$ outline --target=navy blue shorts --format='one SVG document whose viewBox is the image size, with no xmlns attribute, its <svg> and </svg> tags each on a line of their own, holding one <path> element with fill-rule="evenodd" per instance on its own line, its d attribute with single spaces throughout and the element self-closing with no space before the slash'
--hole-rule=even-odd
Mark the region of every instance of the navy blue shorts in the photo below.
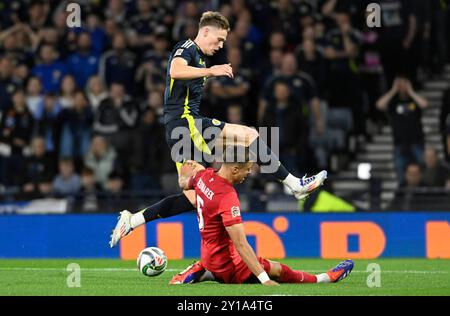
<svg viewBox="0 0 450 316">
<path fill-rule="evenodd" d="M 216 119 L 213 119 L 205 117 L 195 117 L 188 115 L 181 118 L 172 120 L 165 124 L 165 133 L 166 141 L 171 150 L 171 157 L 175 162 L 180 163 L 186 160 L 194 160 L 200 163 L 203 163 L 202 159 L 199 161 L 198 157 L 203 157 L 206 155 L 212 155 L 214 152 L 214 146 L 217 139 L 221 133 L 225 125 L 225 123 Z"/>
</svg>

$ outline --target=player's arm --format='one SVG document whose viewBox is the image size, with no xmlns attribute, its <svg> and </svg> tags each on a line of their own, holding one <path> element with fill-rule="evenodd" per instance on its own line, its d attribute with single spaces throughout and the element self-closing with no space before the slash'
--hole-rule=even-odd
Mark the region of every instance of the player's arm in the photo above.
<svg viewBox="0 0 450 316">
<path fill-rule="evenodd" d="M 206 168 L 205 167 L 195 161 L 191 160 L 186 160 L 188 161 L 184 162 L 180 169 L 179 178 L 179 185 L 181 189 L 185 190 L 189 190 L 193 189 L 193 176 L 195 176 L 196 175 L 198 171 L 203 170 Z"/>
<path fill-rule="evenodd" d="M 185 80 L 198 78 L 218 76 L 227 76 L 233 79 L 233 73 L 231 65 L 229 64 L 216 65 L 209 68 L 200 68 L 189 66 L 187 60 L 186 60 L 180 56 L 180 57 L 173 58 L 170 68 L 170 77 L 173 79 L 183 79 Z"/>
<path fill-rule="evenodd" d="M 243 224 L 239 223 L 226 227 L 227 232 L 245 264 L 246 264 L 252 273 L 258 277 L 262 284 L 267 285 L 278 285 L 275 281 L 271 280 L 259 262 L 253 250 L 249 244 L 246 237 Z"/>
</svg>

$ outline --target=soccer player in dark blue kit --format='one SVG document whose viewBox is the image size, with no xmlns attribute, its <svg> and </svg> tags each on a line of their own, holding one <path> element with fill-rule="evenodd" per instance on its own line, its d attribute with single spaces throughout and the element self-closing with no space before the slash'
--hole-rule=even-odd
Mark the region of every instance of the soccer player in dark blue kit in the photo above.
<svg viewBox="0 0 450 316">
<path fill-rule="evenodd" d="M 262 172 L 270 173 L 291 190 L 297 199 L 304 199 L 322 184 L 327 176 L 327 171 L 322 171 L 311 177 L 298 178 L 289 173 L 281 163 L 278 158 L 260 137 L 259 133 L 254 129 L 242 125 L 225 123 L 218 120 L 201 116 L 199 109 L 203 92 L 203 87 L 207 77 L 226 76 L 233 78 L 233 72 L 230 64 L 215 65 L 208 68 L 205 63 L 206 57 L 214 55 L 218 50 L 222 48 L 229 32 L 229 24 L 226 18 L 218 12 L 209 11 L 202 14 L 200 21 L 198 34 L 194 40 L 189 39 L 178 42 L 173 49 L 168 63 L 164 107 L 164 120 L 166 131 L 166 140 L 172 151 L 172 159 L 176 162 L 178 170 L 184 161 L 191 160 L 196 160 L 196 153 L 203 155 L 213 155 L 216 151 L 221 158 L 220 150 L 225 146 L 241 146 L 248 147 L 261 167 Z M 168 217 L 195 209 L 195 190 L 186 190 L 181 193 L 170 196 L 134 214 L 127 211 L 122 211 L 116 226 L 111 236 L 110 246 L 114 247 L 122 237 L 126 236 L 135 228 L 155 219 Z"/>
</svg>

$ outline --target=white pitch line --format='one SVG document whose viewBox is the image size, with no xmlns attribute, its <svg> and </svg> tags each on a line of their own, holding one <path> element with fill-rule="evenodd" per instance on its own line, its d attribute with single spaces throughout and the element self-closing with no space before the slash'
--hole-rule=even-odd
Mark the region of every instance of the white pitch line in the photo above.
<svg viewBox="0 0 450 316">
<path fill-rule="evenodd" d="M 449 271 L 431 270 L 381 270 L 380 273 L 388 273 L 411 274 L 449 274 Z M 25 268 L 15 267 L 0 267 L 0 271 L 68 271 L 64 268 L 31 268 L 23 267 Z M 137 269 L 125 268 L 81 268 L 81 271 L 86 271 L 115 272 L 137 272 Z M 357 270 L 353 270 L 352 273 L 370 273 L 373 271 Z M 317 273 L 321 273 L 325 271 L 321 270 L 309 270 L 306 272 Z M 164 271 L 173 272 L 177 272 L 182 270 L 180 269 L 167 269 Z"/>
</svg>

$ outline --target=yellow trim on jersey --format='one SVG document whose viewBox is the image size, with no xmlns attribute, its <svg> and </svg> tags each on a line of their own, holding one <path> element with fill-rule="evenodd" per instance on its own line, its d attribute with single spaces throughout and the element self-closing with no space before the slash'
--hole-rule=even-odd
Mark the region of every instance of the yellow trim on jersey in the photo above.
<svg viewBox="0 0 450 316">
<path fill-rule="evenodd" d="M 170 81 L 169 96 L 171 96 L 172 88 L 173 90 L 174 79 L 171 78 Z"/>
<path fill-rule="evenodd" d="M 177 171 L 179 176 L 180 172 L 181 166 L 184 164 L 181 162 L 175 162 Z"/>
<path fill-rule="evenodd" d="M 184 105 L 184 111 L 181 117 L 182 118 L 186 118 L 188 122 L 189 129 L 191 138 L 196 148 L 202 152 L 209 154 L 211 154 L 211 151 L 206 142 L 202 136 L 202 134 L 200 133 L 195 125 L 195 121 L 192 115 L 190 115 L 190 110 L 188 105 L 189 97 L 189 89 L 188 87 Z"/>
</svg>

